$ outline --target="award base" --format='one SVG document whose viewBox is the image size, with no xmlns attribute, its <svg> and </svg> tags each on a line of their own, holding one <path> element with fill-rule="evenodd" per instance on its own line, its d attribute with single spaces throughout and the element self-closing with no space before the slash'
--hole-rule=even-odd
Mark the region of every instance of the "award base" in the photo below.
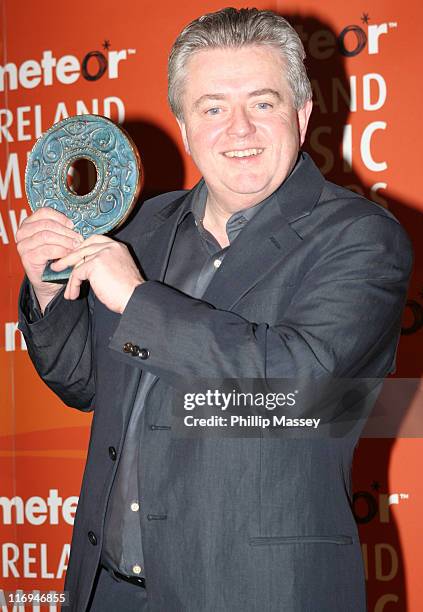
<svg viewBox="0 0 423 612">
<path fill-rule="evenodd" d="M 43 273 L 41 280 L 45 282 L 50 282 L 55 283 L 66 284 L 69 278 L 73 268 L 69 267 L 61 271 L 53 271 L 51 268 L 51 263 L 53 262 L 48 262 Z"/>
</svg>

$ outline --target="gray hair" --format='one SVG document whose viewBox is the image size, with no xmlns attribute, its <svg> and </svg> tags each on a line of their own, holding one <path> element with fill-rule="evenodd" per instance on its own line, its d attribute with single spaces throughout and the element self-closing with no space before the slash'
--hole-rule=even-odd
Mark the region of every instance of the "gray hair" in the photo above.
<svg viewBox="0 0 423 612">
<path fill-rule="evenodd" d="M 175 41 L 169 57 L 168 68 L 168 100 L 173 113 L 178 119 L 183 120 L 182 99 L 188 61 L 192 54 L 202 50 L 221 48 L 237 48 L 248 45 L 268 45 L 278 49 L 286 67 L 285 75 L 292 92 L 294 106 L 297 110 L 303 107 L 306 101 L 312 99 L 312 89 L 304 65 L 305 53 L 303 45 L 295 29 L 282 17 L 269 10 L 225 8 L 216 12 L 203 15 L 186 26 Z"/>
</svg>

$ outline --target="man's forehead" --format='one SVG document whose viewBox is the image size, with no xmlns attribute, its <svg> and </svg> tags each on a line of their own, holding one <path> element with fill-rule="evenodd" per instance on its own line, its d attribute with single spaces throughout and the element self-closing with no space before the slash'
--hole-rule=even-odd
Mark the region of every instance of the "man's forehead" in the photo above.
<svg viewBox="0 0 423 612">
<path fill-rule="evenodd" d="M 255 63 L 260 62 L 273 66 L 276 64 L 283 69 L 285 68 L 285 61 L 279 50 L 274 45 L 255 44 L 253 45 L 248 44 L 236 47 L 216 47 L 200 49 L 192 53 L 187 60 L 186 67 L 189 70 L 201 69 L 201 65 L 206 63 L 211 65 L 215 64 L 217 69 L 222 63 L 241 69 L 248 67 L 252 61 Z"/>
<path fill-rule="evenodd" d="M 232 48 L 215 48 L 198 51 L 191 56 L 187 63 L 187 77 L 185 85 L 194 94 L 196 99 L 206 95 L 222 96 L 232 91 L 246 95 L 252 95 L 257 91 L 277 92 L 281 97 L 287 86 L 287 82 L 284 76 L 285 68 L 284 63 L 278 51 L 272 47 L 260 45 Z"/>
</svg>

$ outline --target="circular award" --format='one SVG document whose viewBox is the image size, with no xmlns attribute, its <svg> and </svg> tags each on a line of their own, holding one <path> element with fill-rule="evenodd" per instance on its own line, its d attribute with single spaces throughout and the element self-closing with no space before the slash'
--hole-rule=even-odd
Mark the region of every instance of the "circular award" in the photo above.
<svg viewBox="0 0 423 612">
<path fill-rule="evenodd" d="M 25 190 L 31 210 L 35 211 L 42 207 L 50 207 L 64 214 L 73 221 L 75 230 L 85 238 L 95 234 L 104 234 L 121 225 L 128 216 L 137 200 L 142 184 L 143 175 L 140 158 L 135 145 L 127 133 L 108 118 L 96 115 L 81 115 L 67 118 L 52 126 L 36 142 L 28 158 L 25 176 Z M 68 183 L 70 170 L 78 160 L 87 160 L 95 166 L 96 178 L 93 188 L 86 194 L 78 195 Z M 69 273 L 55 273 L 48 267 L 42 280 L 58 280 L 68 278 Z"/>
</svg>

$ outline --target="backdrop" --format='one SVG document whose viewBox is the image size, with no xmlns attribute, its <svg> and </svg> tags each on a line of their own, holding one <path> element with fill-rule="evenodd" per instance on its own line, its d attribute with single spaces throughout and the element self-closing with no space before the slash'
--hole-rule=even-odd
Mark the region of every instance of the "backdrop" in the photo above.
<svg viewBox="0 0 423 612">
<path fill-rule="evenodd" d="M 146 180 L 143 196 L 194 185 L 198 178 L 197 170 L 183 152 L 176 123 L 166 104 L 166 66 L 168 52 L 181 27 L 202 13 L 223 8 L 222 2 L 197 0 L 183 2 L 132 0 L 60 3 L 53 0 L 0 0 L 1 37 L 0 54 L 0 383 L 0 537 L 1 543 L 0 578 L 2 590 L 62 590 L 69 552 L 69 545 L 92 417 L 67 408 L 38 379 L 28 359 L 24 342 L 17 328 L 17 298 L 22 272 L 15 246 L 15 230 L 28 211 L 24 193 L 24 174 L 27 156 L 37 137 L 56 121 L 73 114 L 99 113 L 123 124 L 138 145 L 145 166 Z M 423 319 L 421 223 L 421 173 L 418 148 L 422 135 L 420 116 L 421 32 L 422 4 L 417 0 L 404 4 L 391 0 L 340 3 L 336 0 L 254 2 L 257 7 L 274 9 L 292 20 L 304 41 L 316 100 L 306 148 L 329 179 L 347 186 L 392 210 L 409 232 L 415 246 L 415 269 L 406 309 L 396 375 L 385 390 L 382 401 L 395 420 L 383 431 L 370 429 L 357 450 L 354 474 L 354 511 L 360 527 L 368 584 L 370 612 L 423 610 L 421 541 L 423 504 L 421 476 L 422 432 L 421 344 Z"/>
</svg>

